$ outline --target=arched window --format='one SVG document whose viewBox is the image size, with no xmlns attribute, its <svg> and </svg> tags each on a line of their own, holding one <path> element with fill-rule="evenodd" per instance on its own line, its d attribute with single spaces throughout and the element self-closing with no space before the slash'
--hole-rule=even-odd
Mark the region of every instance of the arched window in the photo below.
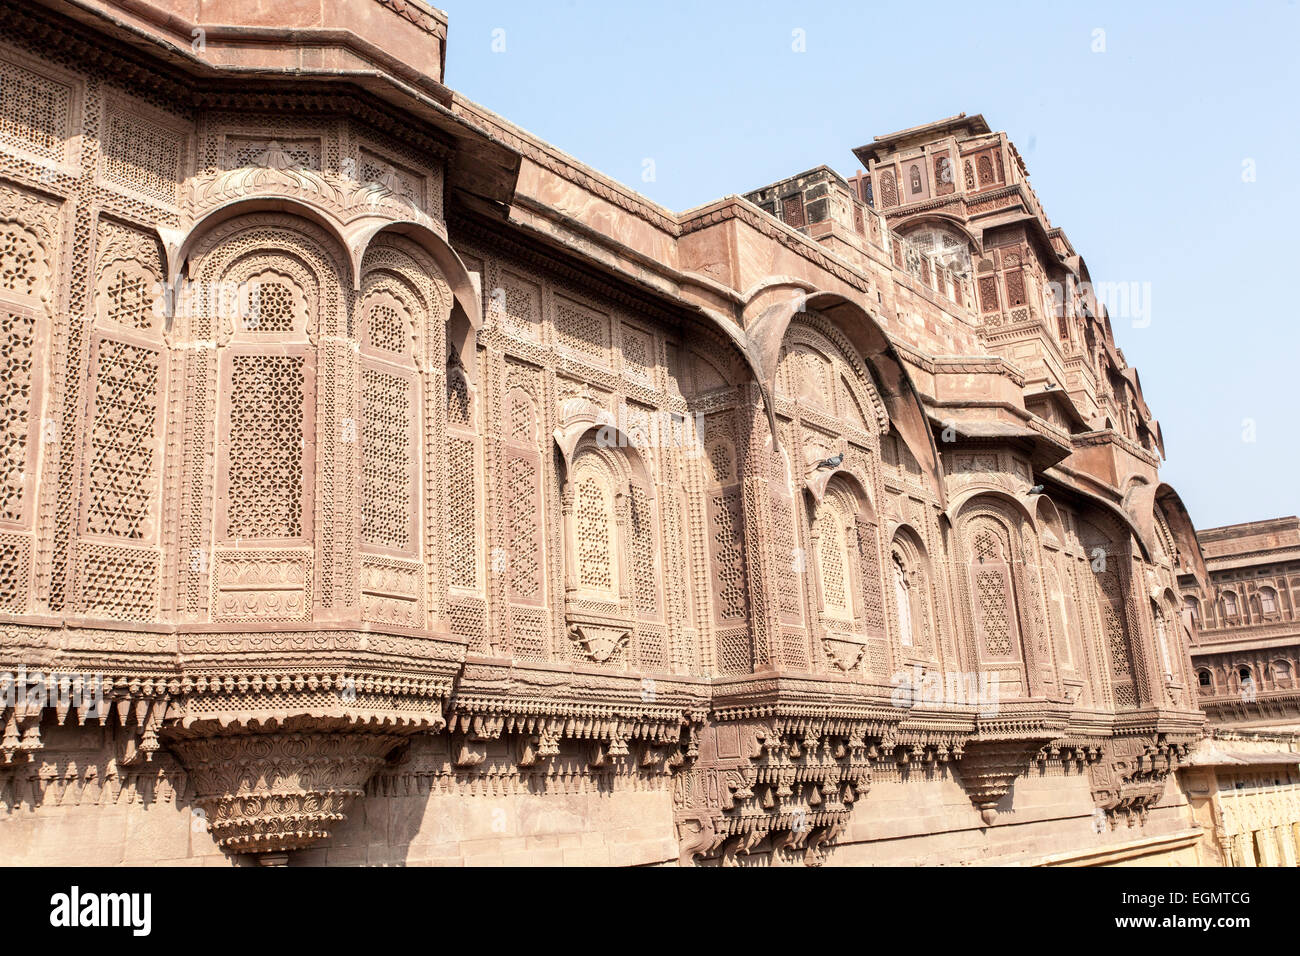
<svg viewBox="0 0 1300 956">
<path fill-rule="evenodd" d="M 657 669 L 666 665 L 663 637 L 658 527 L 650 481 L 635 447 L 605 447 L 589 434 L 575 448 L 564 489 L 566 554 L 566 615 L 570 636 L 580 657 L 598 663 L 626 662 Z"/>
<path fill-rule="evenodd" d="M 880 188 L 882 208 L 891 208 L 897 206 L 899 201 L 893 169 L 880 172 Z"/>
<path fill-rule="evenodd" d="M 1292 686 L 1293 672 L 1291 664 L 1284 660 L 1277 660 L 1272 663 L 1272 675 L 1275 686 L 1284 688 L 1288 688 Z"/>
<path fill-rule="evenodd" d="M 922 192 L 922 179 L 919 164 L 913 163 L 910 168 L 910 188 L 912 194 L 917 194 Z"/>
<path fill-rule="evenodd" d="M 1234 592 L 1230 591 L 1224 591 L 1222 595 L 1222 599 L 1225 617 L 1229 619 L 1235 619 L 1238 615 L 1238 607 L 1237 598 Z"/>
<path fill-rule="evenodd" d="M 841 496 L 831 495 L 820 507 L 815 528 L 823 615 L 848 624 L 854 620 L 856 611 L 853 570 L 849 554 L 849 539 L 852 529 L 851 523 L 852 517 Z"/>
<path fill-rule="evenodd" d="M 976 627 L 983 654 L 990 657 L 1010 658 L 1017 656 L 1019 644 L 1019 632 L 1013 597 L 1013 586 L 1007 555 L 1008 545 L 1004 529 L 996 528 L 990 522 L 975 533 L 971 546 L 971 571 Z"/>
<path fill-rule="evenodd" d="M 1193 625 L 1199 627 L 1200 625 L 1200 605 L 1198 600 L 1193 596 L 1189 595 L 1184 597 L 1184 607 L 1189 614 Z"/>
<path fill-rule="evenodd" d="M 1259 594 L 1260 606 L 1262 613 L 1267 615 L 1276 613 L 1278 609 L 1277 597 L 1277 593 L 1273 587 L 1265 586 L 1259 589 Z"/>
<path fill-rule="evenodd" d="M 912 601 L 906 568 L 901 555 L 896 551 L 892 557 L 892 568 L 894 581 L 895 597 L 899 625 L 900 643 L 905 647 L 912 647 L 914 643 L 912 623 Z"/>
<path fill-rule="evenodd" d="M 1212 689 L 1212 678 L 1210 672 L 1202 669 L 1198 671 L 1198 684 L 1202 691 L 1207 692 Z"/>
<path fill-rule="evenodd" d="M 1238 676 L 1243 686 L 1247 684 L 1253 684 L 1253 674 L 1249 667 L 1243 665 L 1238 668 Z"/>
<path fill-rule="evenodd" d="M 933 657 L 936 644 L 934 615 L 929 596 L 927 566 L 919 536 L 910 528 L 900 528 L 894 537 L 890 549 L 890 560 L 887 567 L 888 583 L 892 589 L 900 645 L 908 650 L 905 657 Z"/>
<path fill-rule="evenodd" d="M 814 505 L 814 513 L 810 528 L 812 549 L 815 561 L 819 619 L 825 647 L 831 663 L 843 670 L 855 669 L 865 652 L 867 641 L 884 639 L 883 579 L 878 536 L 871 505 L 856 481 L 840 473 L 831 479 L 820 502 Z"/>
<path fill-rule="evenodd" d="M 1173 663 L 1170 651 L 1167 622 L 1163 607 L 1159 602 L 1152 601 L 1152 609 L 1158 648 L 1160 653 L 1162 666 L 1166 681 L 1173 681 Z"/>
<path fill-rule="evenodd" d="M 936 165 L 937 177 L 940 184 L 946 186 L 954 183 L 954 179 L 951 161 L 947 156 L 939 158 Z"/>
<path fill-rule="evenodd" d="M 318 341 L 347 338 L 356 314 L 345 254 L 332 237 L 313 224 L 287 216 L 254 214 L 225 221 L 204 237 L 191 256 L 185 276 L 196 307 L 176 319 L 186 340 L 215 342 L 216 408 L 200 405 L 189 415 L 215 417 L 215 527 L 209 543 L 196 534 L 208 526 L 193 513 L 203 499 L 182 506 L 192 512 L 182 523 L 182 554 L 211 546 L 211 567 L 199 562 L 181 569 L 183 593 L 210 586 L 210 613 L 213 621 L 306 621 L 317 607 L 325 611 L 356 601 L 339 565 L 350 534 L 341 521 L 316 521 L 318 479 L 322 489 L 347 489 L 345 474 L 364 439 L 362 421 L 335 417 L 335 406 L 316 399 L 357 387 L 356 363 L 318 362 Z M 208 456 L 201 440 L 186 447 L 186 467 L 203 470 Z M 203 432 L 202 419 L 185 422 L 191 432 Z M 322 514 L 330 514 L 334 500 L 320 502 Z"/>
</svg>

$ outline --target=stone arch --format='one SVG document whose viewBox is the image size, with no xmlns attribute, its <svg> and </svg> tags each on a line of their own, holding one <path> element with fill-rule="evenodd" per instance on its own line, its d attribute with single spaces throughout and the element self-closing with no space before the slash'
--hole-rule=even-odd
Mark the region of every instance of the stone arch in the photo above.
<svg viewBox="0 0 1300 956">
<path fill-rule="evenodd" d="M 360 266 L 372 244 L 381 236 L 400 235 L 421 248 L 432 260 L 449 288 L 452 298 L 451 314 L 448 319 L 448 335 L 452 346 L 459 352 L 463 366 L 469 367 L 472 350 L 470 344 L 483 323 L 481 300 L 463 260 L 442 234 L 427 224 L 409 220 L 386 220 L 376 224 L 367 225 L 352 234 L 348 248 L 359 276 Z"/>
<path fill-rule="evenodd" d="M 862 361 L 872 386 L 884 405 L 888 418 L 895 426 L 932 485 L 939 500 L 944 501 L 942 469 L 928 420 L 918 394 L 901 360 L 877 319 L 864 307 L 842 295 L 827 291 L 776 299 L 774 295 L 760 295 L 747 302 L 744 310 L 745 350 L 758 375 L 765 398 L 775 395 L 777 371 L 786 331 L 798 313 L 812 311 L 820 314 L 840 331 Z"/>
<path fill-rule="evenodd" d="M 649 473 L 635 448 L 610 445 L 589 428 L 575 443 L 571 459 L 566 463 L 563 496 L 565 543 L 565 616 L 568 634 L 580 656 L 597 664 L 650 659 L 649 663 L 662 669 L 662 576 L 660 572 L 659 522 Z"/>
<path fill-rule="evenodd" d="M 893 585 L 895 615 L 897 619 L 901 646 L 914 648 L 913 654 L 938 661 L 941 645 L 934 591 L 934 569 L 920 532 L 909 524 L 898 524 L 891 537 L 888 559 L 886 563 L 886 586 Z M 905 623 L 910 624 L 911 640 L 904 639 L 908 629 Z"/>
<path fill-rule="evenodd" d="M 1067 544 L 1064 523 L 1058 510 L 1052 499 L 1045 495 L 1035 496 L 1034 511 L 1037 520 L 1036 524 L 1045 543 L 1055 543 L 1058 548 L 1064 549 Z"/>
<path fill-rule="evenodd" d="M 1123 511 L 1148 556 L 1153 555 L 1158 533 L 1156 513 L 1158 509 L 1174 541 L 1178 553 L 1169 555 L 1171 563 L 1181 559 L 1185 567 L 1176 567 L 1175 572 L 1182 572 L 1188 567 L 1204 591 L 1209 589 L 1209 576 L 1190 516 L 1178 493 L 1167 483 L 1154 484 L 1139 476 L 1133 476 L 1126 484 Z"/>
<path fill-rule="evenodd" d="M 827 482 L 821 499 L 808 494 L 805 499 L 809 509 L 810 558 L 815 579 L 816 623 L 829 664 L 843 671 L 857 670 L 872 647 L 873 668 L 882 669 L 886 650 L 881 646 L 886 636 L 879 528 L 874 507 L 861 480 L 842 470 Z"/>
<path fill-rule="evenodd" d="M 285 197 L 251 196 L 226 202 L 204 214 L 183 233 L 164 233 L 163 238 L 168 260 L 168 285 L 174 287 L 186 265 L 207 246 L 222 225 L 232 220 L 241 220 L 262 216 L 274 221 L 306 220 L 330 237 L 330 245 L 341 254 L 338 258 L 340 273 L 354 287 L 358 276 L 356 264 L 350 255 L 350 246 L 342 226 L 332 214 L 305 201 Z"/>
<path fill-rule="evenodd" d="M 957 577 L 965 598 L 961 603 L 970 622 L 966 635 L 968 657 L 999 684 L 1004 697 L 1030 696 L 1050 691 L 1056 681 L 1047 644 L 1048 622 L 1044 619 L 1038 561 L 1038 536 L 1030 510 L 1016 496 L 989 489 L 965 495 L 955 510 L 957 563 L 963 570 Z"/>
<path fill-rule="evenodd" d="M 185 394 L 185 468 L 208 484 L 211 496 L 196 496 L 182 522 L 182 554 L 215 543 L 212 567 L 182 568 L 180 587 L 187 593 L 201 592 L 212 575 L 209 617 L 215 621 L 307 621 L 315 609 L 355 603 L 356 537 L 349 529 L 361 525 L 360 502 L 352 490 L 354 461 L 338 445 L 357 441 L 346 423 L 355 387 L 349 365 L 328 359 L 319 342 L 345 339 L 353 308 L 346 252 L 336 232 L 311 217 L 264 211 L 252 204 L 235 204 L 191 231 L 184 261 L 185 309 L 173 311 L 172 340 L 215 343 L 216 349 L 185 350 L 186 379 L 202 384 Z M 260 590 L 240 583 L 256 566 L 288 584 L 280 590 Z"/>
</svg>

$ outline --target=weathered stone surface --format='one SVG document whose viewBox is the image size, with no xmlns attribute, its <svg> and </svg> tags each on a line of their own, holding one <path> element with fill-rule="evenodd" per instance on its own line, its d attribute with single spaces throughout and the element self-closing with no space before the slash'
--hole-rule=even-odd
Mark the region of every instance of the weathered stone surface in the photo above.
<svg viewBox="0 0 1300 956">
<path fill-rule="evenodd" d="M 382 865 L 724 865 L 1185 860 L 1208 851 L 1176 769 L 1203 734 L 1179 593 L 1204 567 L 1189 516 L 1159 475 L 1162 435 L 1065 234 L 1046 220 L 1015 147 L 980 118 L 962 116 L 874 140 L 852 181 L 821 169 L 679 215 L 657 206 L 443 86 L 446 17 L 414 0 L 0 3 L 0 666 L 19 686 L 0 711 L 0 859 L 14 863 Z"/>
</svg>

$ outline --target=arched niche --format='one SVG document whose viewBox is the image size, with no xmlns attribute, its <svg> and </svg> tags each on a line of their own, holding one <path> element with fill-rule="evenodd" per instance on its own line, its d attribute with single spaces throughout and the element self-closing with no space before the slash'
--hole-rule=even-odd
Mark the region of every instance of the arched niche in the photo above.
<svg viewBox="0 0 1300 956">
<path fill-rule="evenodd" d="M 900 358 L 877 320 L 862 306 L 838 294 L 823 292 L 807 293 L 799 289 L 786 296 L 781 290 L 768 290 L 765 294 L 750 301 L 744 311 L 745 347 L 767 396 L 776 395 L 776 380 L 786 333 L 796 315 L 802 312 L 815 312 L 823 316 L 840 331 L 862 361 L 874 390 L 884 404 L 887 415 L 922 468 L 940 501 L 945 500 L 941 465 L 930 427 L 918 394 Z"/>
</svg>

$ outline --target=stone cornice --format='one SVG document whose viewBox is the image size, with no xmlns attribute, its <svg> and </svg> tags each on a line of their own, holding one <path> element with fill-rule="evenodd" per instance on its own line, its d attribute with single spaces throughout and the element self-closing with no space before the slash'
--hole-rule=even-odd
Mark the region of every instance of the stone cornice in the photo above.
<svg viewBox="0 0 1300 956">
<path fill-rule="evenodd" d="M 454 100 L 453 110 L 483 127 L 531 161 L 566 180 L 576 184 L 617 207 L 674 237 L 683 234 L 677 217 L 672 213 L 610 178 L 603 175 L 511 123 L 484 107 L 457 95 Z"/>
<path fill-rule="evenodd" d="M 791 228 L 740 196 L 730 196 L 683 215 L 680 234 L 685 235 L 733 219 L 751 227 L 767 238 L 773 240 L 854 288 L 864 293 L 870 290 L 872 283 L 866 274 L 837 255 L 827 251 L 816 241 Z"/>
</svg>

